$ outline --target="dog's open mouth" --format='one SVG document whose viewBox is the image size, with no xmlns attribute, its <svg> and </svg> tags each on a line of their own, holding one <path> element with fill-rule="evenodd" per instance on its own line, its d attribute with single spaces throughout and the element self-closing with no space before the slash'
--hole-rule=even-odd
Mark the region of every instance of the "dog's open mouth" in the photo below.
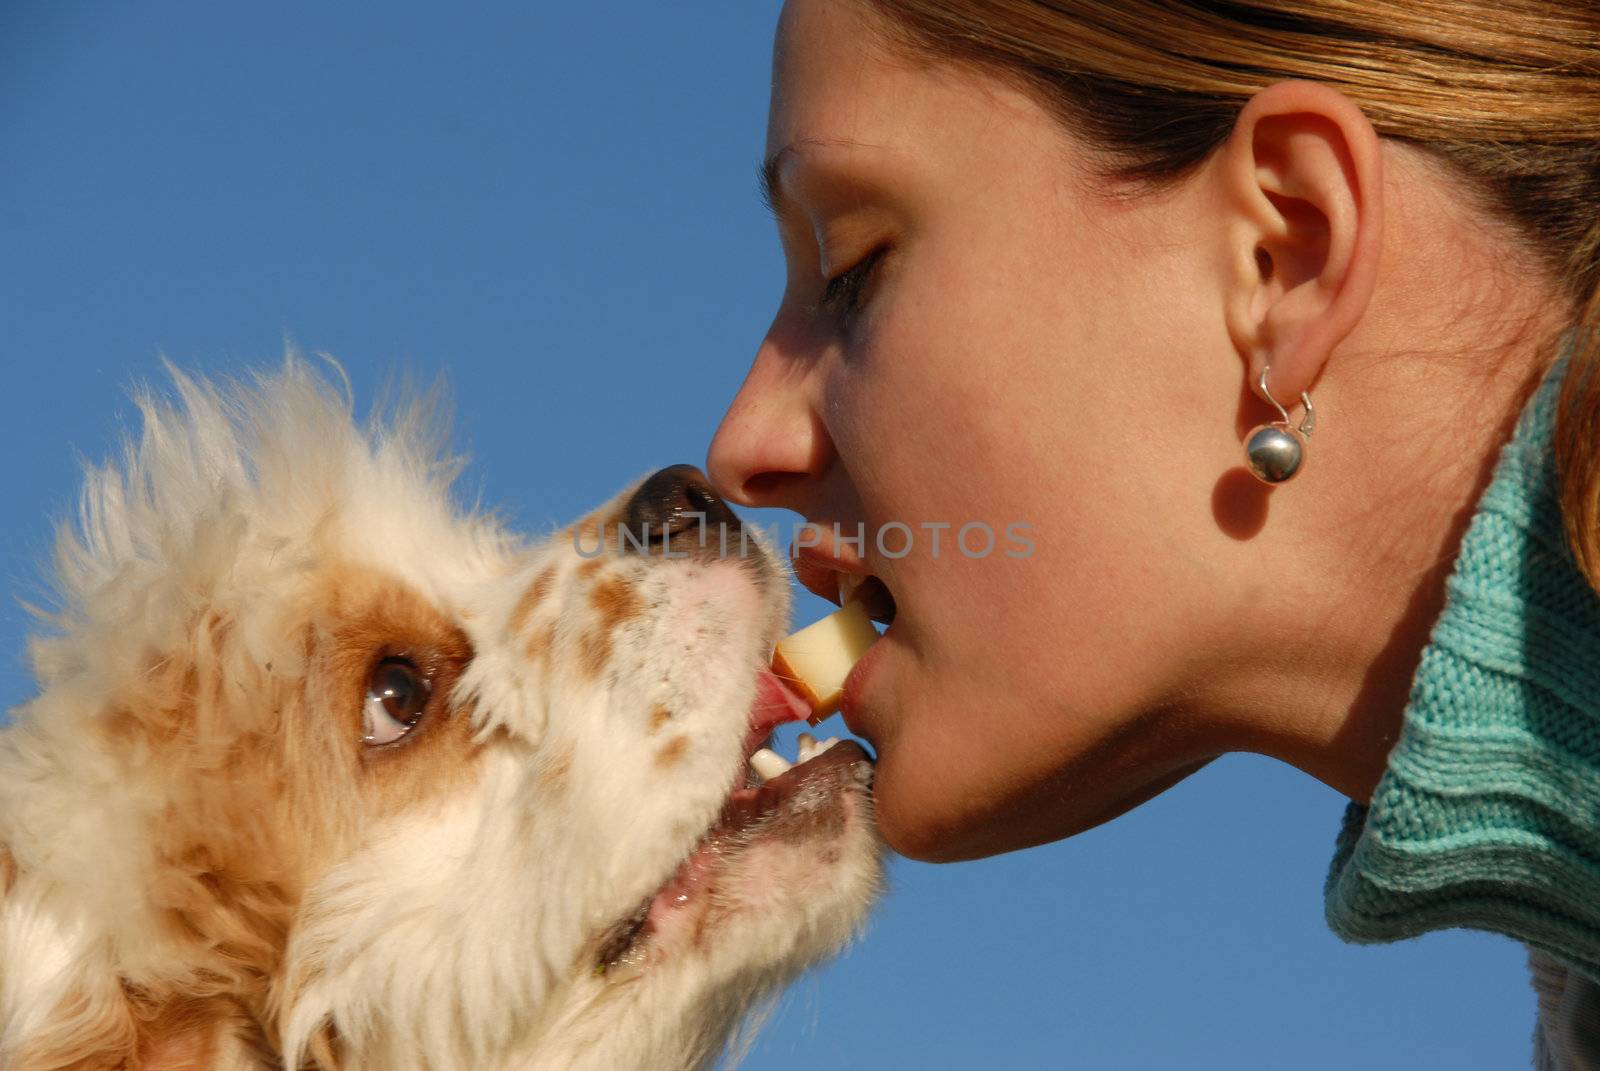
<svg viewBox="0 0 1600 1071">
<path fill-rule="evenodd" d="M 779 724 L 806 719 L 810 709 L 765 667 L 758 677 L 758 692 L 745 742 L 746 766 L 725 801 L 718 818 L 660 889 L 643 901 L 637 910 L 608 929 L 600 940 L 593 968 L 597 974 L 613 973 L 618 967 L 643 966 L 653 937 L 674 915 L 716 900 L 718 877 L 753 843 L 798 842 L 841 836 L 851 816 L 846 797 L 868 792 L 873 766 L 865 750 L 853 740 L 830 740 L 818 743 L 802 733 L 798 762 L 791 765 L 770 751 L 771 733 Z"/>
</svg>

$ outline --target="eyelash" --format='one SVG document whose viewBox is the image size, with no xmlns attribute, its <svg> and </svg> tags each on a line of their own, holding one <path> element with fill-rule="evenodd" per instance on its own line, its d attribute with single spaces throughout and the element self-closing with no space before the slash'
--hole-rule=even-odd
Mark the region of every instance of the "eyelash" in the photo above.
<svg viewBox="0 0 1600 1071">
<path fill-rule="evenodd" d="M 861 297 L 871 274 L 888 250 L 888 246 L 879 246 L 852 267 L 827 280 L 820 303 L 821 308 L 838 312 L 845 320 L 855 316 L 861 309 Z"/>
</svg>

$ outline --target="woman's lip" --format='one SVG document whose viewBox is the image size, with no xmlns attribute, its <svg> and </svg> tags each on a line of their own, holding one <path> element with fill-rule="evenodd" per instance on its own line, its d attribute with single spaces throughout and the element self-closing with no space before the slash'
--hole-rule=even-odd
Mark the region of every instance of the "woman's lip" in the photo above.
<svg viewBox="0 0 1600 1071">
<path fill-rule="evenodd" d="M 820 597 L 836 605 L 840 604 L 838 589 L 838 578 L 843 571 L 836 567 L 808 557 L 797 555 L 791 560 L 796 580 L 805 588 Z"/>
<path fill-rule="evenodd" d="M 797 539 L 791 548 L 790 556 L 796 579 L 806 588 L 821 597 L 837 605 L 839 601 L 837 588 L 839 574 L 869 575 L 869 570 L 851 540 L 835 540 L 831 530 L 812 523 L 804 541 Z"/>
<path fill-rule="evenodd" d="M 891 625 L 866 651 L 847 675 L 843 683 L 840 699 L 840 712 L 850 732 L 871 742 L 876 750 L 877 744 L 864 719 L 866 712 L 866 688 L 874 667 L 885 655 L 895 625 Z"/>
</svg>

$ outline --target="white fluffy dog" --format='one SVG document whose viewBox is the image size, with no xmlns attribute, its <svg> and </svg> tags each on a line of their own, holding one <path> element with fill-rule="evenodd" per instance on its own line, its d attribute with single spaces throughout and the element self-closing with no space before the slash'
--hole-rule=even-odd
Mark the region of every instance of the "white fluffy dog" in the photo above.
<svg viewBox="0 0 1600 1071">
<path fill-rule="evenodd" d="M 493 1071 L 539 1068 L 671 1069 L 709 1066 L 752 1008 L 858 930 L 880 881 L 880 846 L 870 824 L 866 755 L 847 741 L 762 785 L 746 761 L 772 727 L 801 713 L 765 666 L 789 614 L 787 578 L 770 553 L 741 539 L 737 520 L 687 466 L 663 471 L 557 535 L 532 545 L 450 502 L 451 463 L 426 401 L 361 430 L 343 392 L 292 356 L 279 372 L 224 389 L 176 375 L 177 404 L 141 399 L 144 430 L 121 464 L 89 473 L 79 527 L 60 535 L 54 627 L 30 649 L 39 692 L 0 734 L 0 1065 L 7 1069 Z"/>
</svg>

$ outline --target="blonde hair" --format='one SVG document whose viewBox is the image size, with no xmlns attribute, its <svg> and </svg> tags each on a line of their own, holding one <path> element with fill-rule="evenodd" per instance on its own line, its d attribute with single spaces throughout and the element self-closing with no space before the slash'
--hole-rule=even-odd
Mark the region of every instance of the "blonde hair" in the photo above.
<svg viewBox="0 0 1600 1071">
<path fill-rule="evenodd" d="M 1571 364 L 1562 386 L 1556 441 L 1561 500 L 1569 544 L 1590 585 L 1600 591 L 1600 7 L 1591 0 L 907 0 L 866 0 L 898 43 L 939 58 L 972 63 L 1022 81 L 1104 160 L 1101 178 L 1142 191 L 1155 191 L 1186 176 L 1227 138 L 1244 103 L 1261 88 L 1284 79 L 1308 79 L 1335 87 L 1359 105 L 1378 133 L 1429 152 L 1476 193 L 1483 207 L 1504 221 L 1559 282 L 1573 310 Z"/>
</svg>

